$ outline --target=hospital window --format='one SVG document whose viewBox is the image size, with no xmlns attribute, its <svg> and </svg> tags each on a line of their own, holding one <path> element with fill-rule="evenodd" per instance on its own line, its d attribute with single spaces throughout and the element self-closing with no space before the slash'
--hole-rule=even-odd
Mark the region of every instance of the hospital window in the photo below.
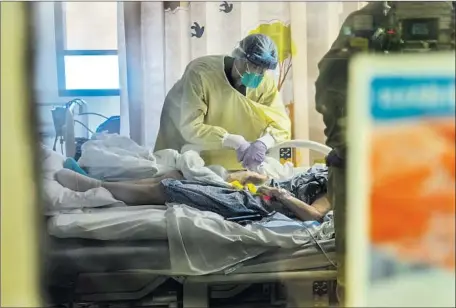
<svg viewBox="0 0 456 308">
<path fill-rule="evenodd" d="M 59 96 L 119 96 L 119 72 L 117 26 L 117 2 L 95 2 L 90 1 L 86 2 L 55 2 L 55 32 Z"/>
</svg>

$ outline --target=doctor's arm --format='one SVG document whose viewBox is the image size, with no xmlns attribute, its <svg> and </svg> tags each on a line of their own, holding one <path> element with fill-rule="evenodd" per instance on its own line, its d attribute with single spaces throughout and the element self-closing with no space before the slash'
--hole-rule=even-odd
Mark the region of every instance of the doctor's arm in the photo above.
<svg viewBox="0 0 456 308">
<path fill-rule="evenodd" d="M 183 138 L 190 144 L 201 145 L 208 149 L 217 149 L 221 148 L 224 137 L 229 133 L 221 127 L 204 124 L 204 120 L 208 109 L 204 87 L 200 77 L 197 73 L 190 70 L 184 74 L 184 82 L 181 106 L 180 128 Z"/>
<path fill-rule="evenodd" d="M 263 136 L 259 140 L 263 141 L 270 149 L 274 144 L 283 142 L 291 139 L 291 121 L 287 113 L 279 92 L 272 77 L 270 77 L 264 81 L 266 81 L 265 87 L 265 91 L 262 104 L 266 107 L 264 110 L 266 117 L 269 121 L 269 123 Z"/>
</svg>

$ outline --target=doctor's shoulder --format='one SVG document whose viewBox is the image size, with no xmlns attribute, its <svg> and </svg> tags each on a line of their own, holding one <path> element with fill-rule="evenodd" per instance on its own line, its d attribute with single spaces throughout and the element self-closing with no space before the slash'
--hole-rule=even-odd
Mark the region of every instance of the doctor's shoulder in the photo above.
<svg viewBox="0 0 456 308">
<path fill-rule="evenodd" d="M 203 56 L 195 59 L 189 62 L 185 70 L 186 73 L 196 73 L 200 75 L 204 75 L 214 73 L 220 65 L 220 68 L 223 68 L 223 56 L 218 56 L 210 55 L 208 56 Z"/>
<path fill-rule="evenodd" d="M 277 84 L 273 75 L 271 72 L 266 72 L 259 86 L 255 89 L 248 89 L 248 93 L 247 96 L 258 103 L 262 104 L 266 104 L 268 105 L 281 99 L 278 89 Z"/>
</svg>

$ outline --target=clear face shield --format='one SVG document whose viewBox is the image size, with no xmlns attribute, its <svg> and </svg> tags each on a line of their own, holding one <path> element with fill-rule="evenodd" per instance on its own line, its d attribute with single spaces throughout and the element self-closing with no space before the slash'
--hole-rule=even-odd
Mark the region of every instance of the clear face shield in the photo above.
<svg viewBox="0 0 456 308">
<path fill-rule="evenodd" d="M 241 78 L 241 83 L 245 86 L 249 88 L 257 88 L 261 83 L 264 77 L 264 75 L 267 70 L 268 69 L 254 64 L 246 60 L 242 61 L 244 69 L 242 74 L 239 69 L 235 66 L 235 68 L 237 72 Z"/>
<path fill-rule="evenodd" d="M 261 67 L 249 62 L 250 61 L 245 61 L 245 71 L 249 73 L 252 73 L 258 75 L 264 75 L 267 70 L 267 68 Z"/>
</svg>

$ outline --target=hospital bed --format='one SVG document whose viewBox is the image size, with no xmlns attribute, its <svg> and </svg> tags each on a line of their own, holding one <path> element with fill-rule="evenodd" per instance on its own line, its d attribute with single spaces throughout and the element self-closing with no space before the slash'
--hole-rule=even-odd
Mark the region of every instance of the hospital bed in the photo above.
<svg viewBox="0 0 456 308">
<path fill-rule="evenodd" d="M 181 307 L 185 308 L 226 307 L 296 307 L 329 306 L 336 302 L 335 292 L 336 258 L 334 251 L 334 239 L 309 243 L 297 249 L 277 249 L 243 262 L 227 271 L 198 276 L 176 276 L 166 272 L 170 270 L 170 255 L 167 241 L 109 241 L 74 239 L 59 239 L 46 235 L 45 280 L 49 303 L 74 307 Z M 294 148 L 305 147 L 327 155 L 329 149 L 325 146 L 314 142 L 297 140 L 282 144 L 271 151 L 277 151 L 281 148 Z M 74 142 L 74 132 L 66 134 L 66 142 Z M 66 130 L 73 125 L 67 121 Z"/>
</svg>

